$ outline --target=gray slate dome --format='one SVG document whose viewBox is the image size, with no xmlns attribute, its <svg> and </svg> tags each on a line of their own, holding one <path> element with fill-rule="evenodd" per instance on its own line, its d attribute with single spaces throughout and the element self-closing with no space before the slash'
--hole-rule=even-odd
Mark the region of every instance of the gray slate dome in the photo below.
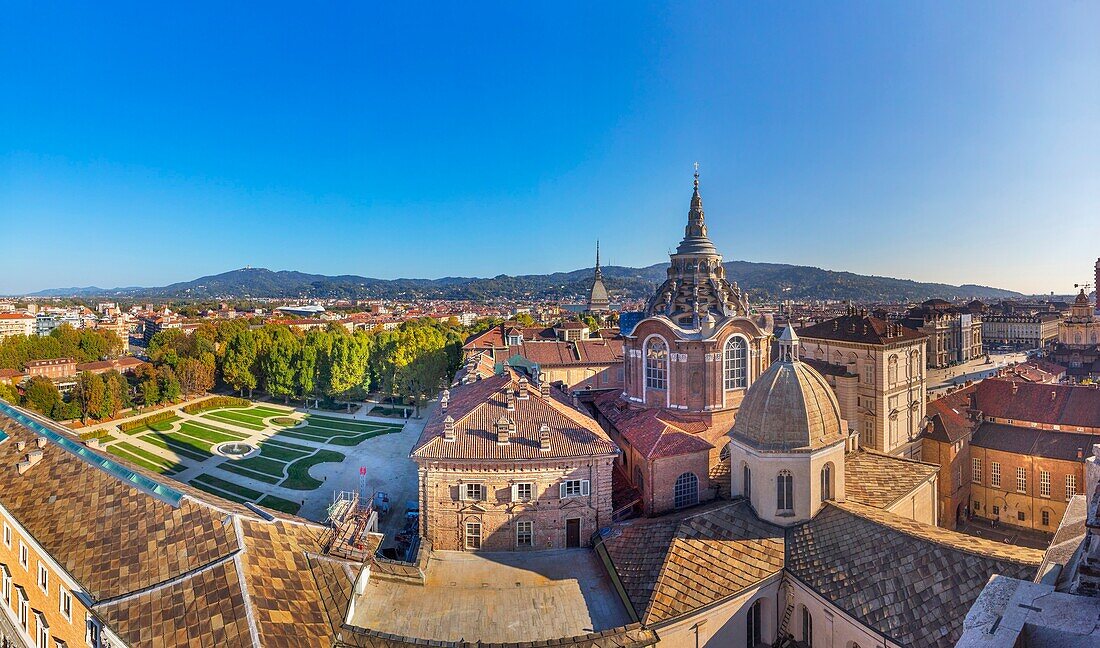
<svg viewBox="0 0 1100 648">
<path fill-rule="evenodd" d="M 736 440 L 760 450 L 773 452 L 812 451 L 832 444 L 847 437 L 835 395 L 823 376 L 814 369 L 796 359 L 775 361 L 748 389 L 739 409 L 730 435 Z"/>
</svg>

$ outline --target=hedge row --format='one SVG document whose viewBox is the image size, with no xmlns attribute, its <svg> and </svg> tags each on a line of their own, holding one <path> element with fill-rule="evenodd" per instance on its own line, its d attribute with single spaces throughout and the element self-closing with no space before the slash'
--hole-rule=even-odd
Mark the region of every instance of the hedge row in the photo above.
<svg viewBox="0 0 1100 648">
<path fill-rule="evenodd" d="M 149 416 L 134 420 L 125 422 L 118 425 L 119 430 L 123 432 L 127 432 L 171 419 L 177 416 L 176 412 L 172 410 L 166 410 Z"/>
<path fill-rule="evenodd" d="M 216 396 L 197 403 L 190 404 L 184 407 L 183 411 L 189 414 L 197 414 L 209 410 L 230 407 L 247 407 L 252 404 L 249 400 L 242 398 L 226 396 Z"/>
</svg>

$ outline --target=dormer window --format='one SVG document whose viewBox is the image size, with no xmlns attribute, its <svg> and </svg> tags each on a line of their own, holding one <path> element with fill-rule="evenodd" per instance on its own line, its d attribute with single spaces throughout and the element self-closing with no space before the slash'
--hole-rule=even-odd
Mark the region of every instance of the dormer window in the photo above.
<svg viewBox="0 0 1100 648">
<path fill-rule="evenodd" d="M 522 345 L 523 339 L 521 334 L 511 333 L 507 335 L 506 342 L 508 346 L 518 346 Z"/>
</svg>

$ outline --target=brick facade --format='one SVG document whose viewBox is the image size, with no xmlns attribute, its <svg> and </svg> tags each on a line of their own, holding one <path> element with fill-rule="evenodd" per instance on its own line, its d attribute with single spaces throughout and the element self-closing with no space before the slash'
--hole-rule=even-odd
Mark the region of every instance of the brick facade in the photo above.
<svg viewBox="0 0 1100 648">
<path fill-rule="evenodd" d="M 612 455 L 578 461 L 539 462 L 509 466 L 469 463 L 422 463 L 420 473 L 422 524 L 422 536 L 429 538 L 435 550 L 471 550 L 502 551 L 562 548 L 567 546 L 567 520 L 579 519 L 579 528 L 575 537 L 580 546 L 588 546 L 591 534 L 610 523 L 612 510 Z M 582 480 L 588 482 L 587 495 L 562 497 L 562 484 L 568 480 Z M 532 539 L 530 545 L 520 544 L 517 534 L 519 522 L 531 522 Z M 480 547 L 472 546 L 465 536 L 467 523 L 480 524 Z M 467 499 L 462 492 L 468 484 L 480 484 L 485 499 Z M 513 499 L 517 484 L 531 484 L 531 499 Z"/>
</svg>

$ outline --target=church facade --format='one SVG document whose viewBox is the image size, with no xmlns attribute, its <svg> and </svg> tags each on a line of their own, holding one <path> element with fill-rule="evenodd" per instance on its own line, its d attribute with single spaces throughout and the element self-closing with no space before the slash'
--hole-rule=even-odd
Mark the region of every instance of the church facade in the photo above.
<svg viewBox="0 0 1100 648">
<path fill-rule="evenodd" d="M 621 394 L 608 393 L 595 400 L 595 416 L 622 450 L 622 468 L 633 486 L 641 492 L 646 513 L 660 513 L 715 498 L 728 482 L 724 437 L 749 386 L 769 364 L 770 323 L 751 314 L 746 294 L 726 277 L 721 255 L 709 238 L 696 173 L 684 237 L 671 257 L 666 279 L 647 304 L 644 317 L 623 340 L 624 385 Z"/>
</svg>

